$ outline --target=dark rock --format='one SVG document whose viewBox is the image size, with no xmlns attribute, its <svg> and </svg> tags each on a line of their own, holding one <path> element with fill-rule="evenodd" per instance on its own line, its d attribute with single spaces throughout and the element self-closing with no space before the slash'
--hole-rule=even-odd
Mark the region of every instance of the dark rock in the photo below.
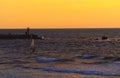
<svg viewBox="0 0 120 78">
<path fill-rule="evenodd" d="M 106 36 L 102 36 L 102 40 L 107 40 L 109 38 Z"/>
</svg>

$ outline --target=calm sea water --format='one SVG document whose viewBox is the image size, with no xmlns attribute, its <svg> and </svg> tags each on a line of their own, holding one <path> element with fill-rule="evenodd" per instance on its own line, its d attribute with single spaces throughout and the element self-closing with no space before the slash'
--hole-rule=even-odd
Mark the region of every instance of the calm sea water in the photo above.
<svg viewBox="0 0 120 78">
<path fill-rule="evenodd" d="M 13 70 L 13 69 L 17 71 L 17 67 L 21 69 L 18 74 L 24 74 L 20 72 L 27 70 L 31 70 L 34 73 L 36 69 L 38 70 L 61 73 L 67 73 L 71 74 L 72 73 L 76 73 L 81 75 L 85 75 L 92 76 L 90 75 L 103 76 L 120 76 L 120 67 L 119 69 L 120 63 L 120 42 L 112 41 L 101 41 L 103 42 L 86 40 L 81 40 L 81 38 L 91 38 L 105 36 L 103 35 L 110 37 L 120 37 L 120 29 L 31 29 L 30 32 L 41 36 L 45 36 L 46 40 L 35 40 L 35 52 L 32 52 L 30 48 L 31 40 L 32 39 L 26 39 L 0 40 L 0 66 L 1 64 L 0 70 L 0 76 L 5 76 L 0 78 L 6 78 L 11 75 L 7 73 L 9 67 L 9 69 Z M 0 33 L 1 34 L 6 34 L 10 33 L 15 34 L 23 34 L 27 30 L 23 29 L 8 29 L 2 30 L 1 28 Z M 21 78 L 21 77 L 12 74 L 12 76 L 8 78 Z M 60 59 L 57 61 L 53 62 L 52 59 Z M 6 72 L 5 74 L 1 74 L 4 70 Z M 46 61 L 49 63 L 44 63 L 44 61 Z M 42 67 L 41 64 L 45 64 Z M 53 78 L 57 78 L 55 77 L 50 77 Z M 58 67 L 61 66 L 62 68 Z M 114 71 L 110 71 L 113 70 L 114 68 Z M 39 75 L 38 77 L 35 78 L 39 78 Z M 22 77 L 23 78 L 25 78 L 26 77 Z M 43 62 L 40 61 L 42 60 Z M 33 64 L 38 64 L 36 65 Z M 65 66 L 68 65 L 67 67 Z"/>
</svg>

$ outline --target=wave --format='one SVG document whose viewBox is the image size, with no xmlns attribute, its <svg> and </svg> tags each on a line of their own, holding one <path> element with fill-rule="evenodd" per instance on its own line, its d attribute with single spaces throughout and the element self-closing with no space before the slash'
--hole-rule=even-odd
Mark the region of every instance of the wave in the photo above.
<svg viewBox="0 0 120 78">
<path fill-rule="evenodd" d="M 52 72 L 65 73 L 74 73 L 86 75 L 92 75 L 105 76 L 120 76 L 120 74 L 113 74 L 109 73 L 111 74 L 98 71 L 86 70 L 77 70 L 67 69 L 63 69 L 51 67 L 38 67 L 24 66 L 19 66 L 26 69 L 32 69 L 45 71 Z"/>
<path fill-rule="evenodd" d="M 84 54 L 86 55 L 76 56 L 72 58 L 75 59 L 90 59 L 103 60 L 107 60 L 116 61 L 120 61 L 120 57 L 110 56 L 99 56 Z"/>
</svg>

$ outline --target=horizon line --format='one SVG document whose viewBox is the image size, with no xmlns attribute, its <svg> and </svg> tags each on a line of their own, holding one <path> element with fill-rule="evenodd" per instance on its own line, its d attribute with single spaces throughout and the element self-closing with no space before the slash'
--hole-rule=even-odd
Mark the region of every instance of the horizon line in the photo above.
<svg viewBox="0 0 120 78">
<path fill-rule="evenodd" d="M 100 27 L 102 28 L 37 28 L 27 27 L 25 28 L 0 28 L 1 29 L 28 29 L 26 28 L 35 29 L 120 29 L 120 26 L 119 28 L 117 27 L 112 27 L 106 28 Z"/>
</svg>

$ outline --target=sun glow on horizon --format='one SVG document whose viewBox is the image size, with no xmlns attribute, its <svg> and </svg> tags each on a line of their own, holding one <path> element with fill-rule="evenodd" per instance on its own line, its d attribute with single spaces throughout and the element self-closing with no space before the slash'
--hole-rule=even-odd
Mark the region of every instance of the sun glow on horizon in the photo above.
<svg viewBox="0 0 120 78">
<path fill-rule="evenodd" d="M 120 21 L 119 23 L 120 17 L 120 0 L 0 0 L 0 11 L 1 9 L 0 16 L 0 28 L 25 28 L 29 26 L 31 28 L 120 28 Z"/>
</svg>

